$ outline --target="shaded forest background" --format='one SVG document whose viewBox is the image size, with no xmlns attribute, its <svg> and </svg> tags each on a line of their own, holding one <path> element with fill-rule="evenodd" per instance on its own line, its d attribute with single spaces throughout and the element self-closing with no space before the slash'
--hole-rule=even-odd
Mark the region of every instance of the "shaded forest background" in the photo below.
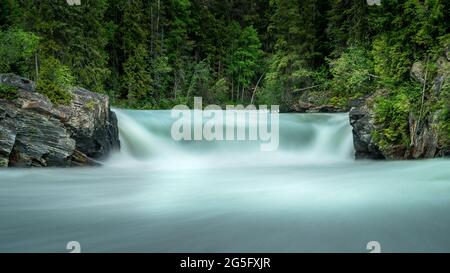
<svg viewBox="0 0 450 273">
<path fill-rule="evenodd" d="M 381 6 L 369 6 L 365 0 L 95 0 L 82 0 L 81 6 L 68 6 L 65 0 L 34 1 L 30 0 L 1 0 L 0 23 L 1 27 L 0 72 L 12 72 L 37 81 L 39 89 L 57 103 L 67 103 L 71 96 L 64 90 L 71 85 L 78 85 L 93 91 L 108 94 L 114 105 L 140 109 L 164 109 L 180 103 L 191 105 L 195 96 L 201 96 L 206 103 L 227 104 L 278 104 L 286 111 L 291 110 L 301 93 L 308 90 L 315 101 L 346 108 L 351 100 L 380 88 L 388 88 L 393 93 L 390 104 L 414 103 L 420 97 L 422 86 L 410 79 L 410 68 L 415 61 L 423 61 L 430 64 L 444 53 L 449 44 L 450 0 L 382 0 Z"/>
</svg>

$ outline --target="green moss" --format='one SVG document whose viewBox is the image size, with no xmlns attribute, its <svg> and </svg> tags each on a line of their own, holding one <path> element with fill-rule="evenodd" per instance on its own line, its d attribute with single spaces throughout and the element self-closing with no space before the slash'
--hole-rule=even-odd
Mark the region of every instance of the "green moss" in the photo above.
<svg viewBox="0 0 450 273">
<path fill-rule="evenodd" d="M 17 98 L 17 88 L 8 85 L 2 84 L 0 84 L 0 99 L 12 100 L 16 98 Z"/>
<path fill-rule="evenodd" d="M 96 110 L 95 109 L 97 105 L 97 102 L 94 100 L 90 100 L 86 103 L 85 108 L 88 109 L 90 111 Z"/>
</svg>

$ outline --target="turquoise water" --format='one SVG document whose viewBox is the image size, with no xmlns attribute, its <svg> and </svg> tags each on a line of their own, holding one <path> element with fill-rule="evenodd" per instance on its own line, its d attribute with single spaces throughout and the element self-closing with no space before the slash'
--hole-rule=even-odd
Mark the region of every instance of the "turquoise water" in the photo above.
<svg viewBox="0 0 450 273">
<path fill-rule="evenodd" d="M 70 241 L 79 241 L 83 252 L 368 252 L 365 245 L 370 241 L 379 241 L 383 252 L 450 252 L 450 160 L 437 160 L 397 162 L 354 161 L 351 132 L 347 114 L 280 114 L 280 146 L 276 152 L 260 152 L 258 143 L 246 141 L 224 142 L 175 142 L 170 136 L 170 127 L 173 121 L 168 111 L 130 111 L 116 110 L 119 120 L 123 149 L 98 168 L 70 169 L 13 169 L 0 171 L 0 252 L 68 252 L 65 245 Z"/>
</svg>

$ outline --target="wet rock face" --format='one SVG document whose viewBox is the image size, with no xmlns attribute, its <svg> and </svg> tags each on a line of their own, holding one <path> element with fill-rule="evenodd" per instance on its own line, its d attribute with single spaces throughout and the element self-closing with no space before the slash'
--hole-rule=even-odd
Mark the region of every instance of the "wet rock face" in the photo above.
<svg viewBox="0 0 450 273">
<path fill-rule="evenodd" d="M 67 106 L 55 106 L 44 96 L 18 87 L 18 98 L 12 101 L 8 100 L 0 100 L 0 167 L 47 167 L 56 166 L 60 167 L 98 165 L 93 159 L 103 159 L 112 151 L 120 147 L 118 136 L 117 120 L 114 114 L 110 109 L 108 97 L 79 88 L 75 88 L 72 92 L 74 96 L 73 102 Z M 10 86 L 17 87 L 14 82 Z"/>
<path fill-rule="evenodd" d="M 62 106 L 58 109 L 65 114 L 67 119 L 64 123 L 71 133 L 76 142 L 77 149 L 88 156 L 92 158 L 100 159 L 108 156 L 111 150 L 120 149 L 116 114 L 110 110 L 109 99 L 107 96 L 91 92 L 85 89 L 77 88 L 72 91 L 74 97 L 71 106 Z"/>
<path fill-rule="evenodd" d="M 379 149 L 377 145 L 373 140 L 372 134 L 375 129 L 375 123 L 374 114 L 372 110 L 369 105 L 369 101 L 373 98 L 368 97 L 358 103 L 360 104 L 352 107 L 349 113 L 350 123 L 353 128 L 353 139 L 355 151 L 355 155 L 356 159 L 385 159 L 385 157 Z"/>
<path fill-rule="evenodd" d="M 0 106 L 0 122 L 0 136 L 0 167 L 7 167 L 9 162 L 9 156 L 14 146 L 15 141 L 16 137 L 16 132 L 14 124 L 12 124 L 12 120 L 7 120 L 4 118 L 6 113 Z M 1 101 L 0 104 L 1 106 Z"/>
</svg>

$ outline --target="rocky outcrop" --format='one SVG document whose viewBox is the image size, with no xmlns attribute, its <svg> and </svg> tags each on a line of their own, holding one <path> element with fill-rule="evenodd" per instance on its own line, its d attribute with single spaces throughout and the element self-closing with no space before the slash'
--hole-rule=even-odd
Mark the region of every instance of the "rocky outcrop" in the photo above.
<svg viewBox="0 0 450 273">
<path fill-rule="evenodd" d="M 409 126 L 411 138 L 411 143 L 409 153 L 407 157 L 416 159 L 421 158 L 429 158 L 440 157 L 450 155 L 449 149 L 439 145 L 439 137 L 438 132 L 436 128 L 436 124 L 438 124 L 437 117 L 436 113 L 429 116 L 420 122 L 414 115 L 410 114 L 409 117 Z"/>
<path fill-rule="evenodd" d="M 355 155 L 356 159 L 384 159 L 385 157 L 380 150 L 373 138 L 373 133 L 376 127 L 375 122 L 375 115 L 371 106 L 373 105 L 373 101 L 376 95 L 371 96 L 367 96 L 358 100 L 353 102 L 353 106 L 349 113 L 350 123 L 353 129 L 353 139 L 355 151 Z"/>
<path fill-rule="evenodd" d="M 66 127 L 71 133 L 72 137 L 76 142 L 76 148 L 83 153 L 92 158 L 103 158 L 108 155 L 110 151 L 118 148 L 119 144 L 117 121 L 116 115 L 110 109 L 108 96 L 97 94 L 81 88 L 76 88 L 72 91 L 73 97 L 71 106 L 61 106 L 57 109 L 65 113 L 67 119 L 64 123 Z"/>
<path fill-rule="evenodd" d="M 442 144 L 441 137 L 438 131 L 439 123 L 439 119 L 442 109 L 430 111 L 427 115 L 420 118 L 415 115 L 411 112 L 408 120 L 405 120 L 408 124 L 410 139 L 410 143 L 409 147 L 404 145 L 392 146 L 380 148 L 374 139 L 374 132 L 383 130 L 379 128 L 375 121 L 375 115 L 373 110 L 375 106 L 375 99 L 387 92 L 379 90 L 371 95 L 363 98 L 354 104 L 350 111 L 350 122 L 353 129 L 354 145 L 357 159 L 413 159 L 430 158 L 450 156 L 450 147 L 446 144 Z M 426 84 L 430 87 L 426 93 L 425 99 L 431 101 L 439 101 L 439 97 L 443 86 L 450 78 L 450 61 L 447 50 L 447 56 L 437 59 L 437 70 L 432 79 L 426 79 L 425 65 L 420 62 L 413 63 L 410 73 L 411 78 L 422 84 Z"/>
<path fill-rule="evenodd" d="M 67 106 L 55 106 L 43 95 L 35 92 L 29 87 L 34 86 L 33 82 L 8 74 L 7 76 L 1 75 L 2 83 L 18 88 L 16 100 L 0 100 L 0 167 L 56 167 L 98 165 L 95 160 L 104 158 L 115 149 L 119 149 L 120 145 L 118 137 L 117 120 L 114 113 L 110 111 L 109 100 L 107 96 L 97 94 L 81 88 L 72 88 L 73 99 L 71 104 Z"/>
<path fill-rule="evenodd" d="M 347 110 L 342 108 L 337 107 L 333 105 L 327 105 L 329 104 L 321 105 L 317 105 L 310 103 L 299 101 L 297 103 L 293 105 L 293 109 L 291 109 L 295 112 L 302 113 L 334 113 L 347 112 Z"/>
<path fill-rule="evenodd" d="M 324 92 L 317 91 L 312 89 L 308 90 L 302 91 L 297 100 L 291 107 L 290 111 L 301 113 L 333 113 L 348 112 L 350 108 L 343 107 L 339 107 L 335 105 L 328 103 L 329 99 Z"/>
<path fill-rule="evenodd" d="M 9 74 L 0 74 L 0 83 L 6 84 L 13 87 L 17 87 L 17 88 L 31 92 L 35 92 L 36 88 L 35 84 L 34 82 L 27 79 L 11 73 L 7 73 Z"/>
</svg>

